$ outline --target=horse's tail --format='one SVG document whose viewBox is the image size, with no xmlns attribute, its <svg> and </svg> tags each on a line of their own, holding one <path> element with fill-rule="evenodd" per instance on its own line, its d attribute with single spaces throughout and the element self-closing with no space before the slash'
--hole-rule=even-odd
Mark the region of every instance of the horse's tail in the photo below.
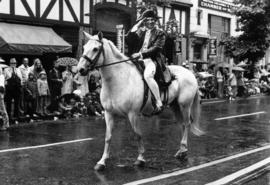
<svg viewBox="0 0 270 185">
<path fill-rule="evenodd" d="M 200 128 L 200 122 L 199 124 L 201 110 L 200 99 L 199 91 L 197 90 L 192 106 L 191 115 L 191 125 L 190 129 L 193 134 L 197 136 L 200 136 L 204 134 L 204 130 L 203 132 Z"/>
</svg>

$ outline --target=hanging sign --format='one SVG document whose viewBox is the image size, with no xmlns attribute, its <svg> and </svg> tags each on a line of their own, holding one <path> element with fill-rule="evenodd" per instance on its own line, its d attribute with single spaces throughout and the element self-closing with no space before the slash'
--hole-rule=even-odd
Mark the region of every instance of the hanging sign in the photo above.
<svg viewBox="0 0 270 185">
<path fill-rule="evenodd" d="M 216 57 L 217 55 L 217 38 L 213 37 L 209 39 L 209 57 Z"/>
</svg>

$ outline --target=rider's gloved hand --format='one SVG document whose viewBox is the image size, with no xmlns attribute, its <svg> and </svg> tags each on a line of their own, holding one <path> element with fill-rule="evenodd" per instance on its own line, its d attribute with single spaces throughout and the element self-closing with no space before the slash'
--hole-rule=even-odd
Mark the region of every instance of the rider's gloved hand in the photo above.
<svg viewBox="0 0 270 185">
<path fill-rule="evenodd" d="M 135 32 L 141 27 L 142 27 L 145 20 L 145 18 L 144 18 L 141 20 L 132 27 L 131 32 Z"/>
<path fill-rule="evenodd" d="M 138 53 L 135 53 L 130 56 L 134 59 L 142 59 L 142 55 L 139 51 Z"/>
</svg>

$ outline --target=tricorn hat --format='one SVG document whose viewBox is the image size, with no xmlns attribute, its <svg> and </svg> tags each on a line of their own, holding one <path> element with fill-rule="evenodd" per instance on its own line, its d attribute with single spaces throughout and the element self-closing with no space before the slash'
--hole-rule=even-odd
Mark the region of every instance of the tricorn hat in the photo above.
<svg viewBox="0 0 270 185">
<path fill-rule="evenodd" d="M 144 11 L 137 20 L 137 22 L 145 18 L 149 18 L 149 17 L 157 19 L 161 18 L 158 16 L 156 11 L 149 9 L 148 9 Z"/>
</svg>

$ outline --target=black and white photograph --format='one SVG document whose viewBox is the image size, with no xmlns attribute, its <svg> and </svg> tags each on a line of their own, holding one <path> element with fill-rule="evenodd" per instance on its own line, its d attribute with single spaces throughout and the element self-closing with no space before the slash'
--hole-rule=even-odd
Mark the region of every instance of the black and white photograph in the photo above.
<svg viewBox="0 0 270 185">
<path fill-rule="evenodd" d="M 270 0 L 0 0 L 0 185 L 270 185 Z"/>
</svg>

